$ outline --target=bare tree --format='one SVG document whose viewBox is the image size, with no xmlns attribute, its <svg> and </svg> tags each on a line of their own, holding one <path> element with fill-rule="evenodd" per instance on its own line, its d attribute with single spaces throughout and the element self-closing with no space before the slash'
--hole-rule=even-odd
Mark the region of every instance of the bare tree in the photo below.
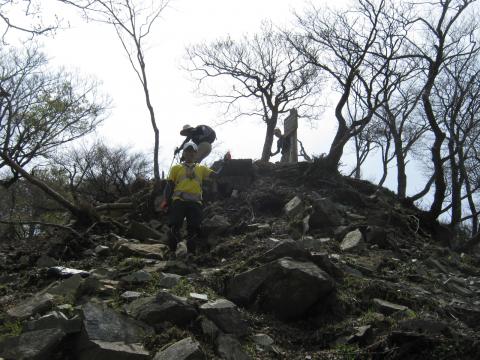
<svg viewBox="0 0 480 360">
<path fill-rule="evenodd" d="M 9 186 L 22 177 L 40 188 L 56 201 L 77 217 L 86 219 L 88 217 L 81 208 L 29 172 L 27 167 L 42 159 L 48 158 L 57 147 L 72 141 L 92 132 L 103 119 L 108 101 L 97 96 L 97 86 L 95 82 L 77 78 L 62 70 L 56 73 L 48 71 L 46 58 L 35 48 L 27 48 L 23 53 L 12 51 L 0 55 L 0 87 L 2 94 L 0 101 L 0 168 L 9 167 L 11 175 L 0 180 L 2 185 Z"/>
<path fill-rule="evenodd" d="M 289 36 L 290 42 L 305 59 L 329 76 L 339 97 L 335 107 L 335 115 L 338 125 L 337 131 L 325 160 L 332 170 L 337 171 L 340 160 L 343 154 L 345 144 L 354 136 L 362 131 L 372 118 L 379 107 L 385 102 L 384 93 L 385 87 L 392 86 L 386 80 L 389 74 L 385 75 L 389 62 L 399 50 L 399 45 L 386 47 L 385 42 L 398 37 L 399 27 L 391 16 L 385 12 L 393 6 L 387 1 L 379 1 L 359 0 L 353 9 L 346 11 L 312 8 L 297 16 L 300 32 Z M 354 97 L 363 103 L 363 109 L 361 117 L 349 123 L 345 113 L 347 105 Z"/>
<path fill-rule="evenodd" d="M 206 95 L 214 102 L 225 106 L 225 115 L 231 116 L 230 120 L 234 120 L 242 116 L 252 115 L 261 117 L 266 125 L 266 133 L 261 157 L 261 161 L 269 161 L 273 139 L 273 133 L 279 119 L 279 115 L 289 112 L 293 107 L 299 111 L 301 117 L 310 117 L 315 104 L 314 96 L 319 92 L 319 83 L 316 79 L 317 71 L 314 67 L 304 62 L 299 55 L 292 51 L 282 34 L 273 30 L 271 24 L 264 24 L 260 32 L 251 37 L 245 36 L 238 40 L 228 37 L 209 44 L 198 44 L 187 49 L 189 64 L 186 69 L 191 71 Z M 226 86 L 219 81 L 226 79 L 231 81 Z M 216 90 L 205 90 L 209 86 Z"/>
<path fill-rule="evenodd" d="M 440 73 L 453 62 L 461 58 L 467 57 L 479 51 L 479 45 L 475 39 L 478 23 L 473 13 L 465 11 L 474 4 L 477 0 L 441 0 L 418 4 L 415 8 L 414 16 L 404 19 L 406 26 L 410 31 L 408 36 L 410 47 L 406 55 L 421 60 L 426 70 L 424 76 L 425 80 L 421 95 L 422 107 L 434 138 L 431 148 L 432 161 L 434 168 L 433 176 L 435 187 L 434 197 L 428 213 L 430 218 L 435 219 L 441 214 L 447 186 L 445 179 L 444 166 L 444 159 L 442 153 L 442 148 L 446 135 L 441 126 L 441 119 L 435 110 L 434 101 L 434 88 Z M 421 33 L 422 37 L 417 36 Z"/>
<path fill-rule="evenodd" d="M 475 160 L 475 153 L 479 144 L 480 132 L 480 118 L 478 114 L 480 109 L 480 67 L 479 54 L 472 55 L 458 59 L 450 64 L 439 76 L 439 80 L 434 89 L 434 95 L 433 104 L 442 129 L 446 134 L 445 157 L 449 157 L 445 171 L 447 176 L 448 193 L 450 200 L 448 205 L 441 212 L 450 211 L 451 215 L 450 226 L 455 230 L 463 219 L 463 200 L 467 199 L 472 215 L 477 212 L 474 199 L 474 193 L 477 189 L 475 178 L 471 178 L 471 173 L 475 174 L 474 168 L 478 166 Z M 476 221 L 476 216 L 472 216 L 472 229 L 476 232 L 478 225 Z"/>
<path fill-rule="evenodd" d="M 133 68 L 142 86 L 148 111 L 150 116 L 150 120 L 154 133 L 154 160 L 153 162 L 156 185 L 159 185 L 161 179 L 159 167 L 159 131 L 155 114 L 151 99 L 146 66 L 145 47 L 146 40 L 150 33 L 153 26 L 169 3 L 169 0 L 155 0 L 145 1 L 123 0 L 80 0 L 76 1 L 64 0 L 57 0 L 63 3 L 72 5 L 82 10 L 85 17 L 90 20 L 108 24 L 113 26 Z"/>
<path fill-rule="evenodd" d="M 370 123 L 362 132 L 355 133 L 352 138 L 354 147 L 355 159 L 355 165 L 349 175 L 357 179 L 361 179 L 361 167 L 371 152 L 375 150 L 378 146 L 377 142 L 374 140 L 378 131 L 378 127 L 374 126 Z M 348 123 L 352 124 L 355 120 L 364 116 L 363 112 L 362 103 L 354 95 L 351 100 L 347 104 L 347 113 L 346 118 Z"/>
<path fill-rule="evenodd" d="M 129 147 L 123 146 L 111 147 L 99 140 L 93 144 L 72 149 L 54 158 L 51 164 L 51 168 L 68 179 L 68 187 L 72 197 L 85 199 L 91 202 L 99 202 L 108 203 L 116 201 L 121 197 L 132 195 L 132 187 L 136 180 L 148 180 L 148 175 L 151 171 L 151 166 L 143 153 L 133 152 Z"/>
<path fill-rule="evenodd" d="M 7 40 L 7 34 L 11 31 L 28 35 L 31 38 L 40 35 L 50 34 L 56 30 L 60 24 L 59 18 L 54 14 L 45 14 L 42 8 L 42 4 L 41 0 L 0 0 L 0 43 L 6 44 Z"/>
</svg>

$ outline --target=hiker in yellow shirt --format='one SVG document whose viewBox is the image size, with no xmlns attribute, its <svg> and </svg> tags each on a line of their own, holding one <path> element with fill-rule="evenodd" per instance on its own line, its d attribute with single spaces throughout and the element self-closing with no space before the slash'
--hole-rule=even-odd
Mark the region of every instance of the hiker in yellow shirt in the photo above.
<svg viewBox="0 0 480 360">
<path fill-rule="evenodd" d="M 170 228 L 169 245 L 171 251 L 175 252 L 178 242 L 181 242 L 180 230 L 183 224 L 185 217 L 187 222 L 187 249 L 188 253 L 195 254 L 196 242 L 200 234 L 201 223 L 203 219 L 202 200 L 202 183 L 206 178 L 219 174 L 205 166 L 195 163 L 194 160 L 198 149 L 196 144 L 192 142 L 188 142 L 183 147 L 183 163 L 173 166 L 168 177 L 168 187 L 174 191 L 170 194 L 164 194 L 166 199 L 171 195 L 172 200 L 169 211 L 169 224 Z"/>
</svg>

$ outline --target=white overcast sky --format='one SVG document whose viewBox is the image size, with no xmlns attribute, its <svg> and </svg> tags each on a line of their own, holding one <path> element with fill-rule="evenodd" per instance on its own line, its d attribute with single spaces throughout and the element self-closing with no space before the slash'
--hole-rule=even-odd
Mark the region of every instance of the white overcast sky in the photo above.
<svg viewBox="0 0 480 360">
<path fill-rule="evenodd" d="M 259 30 L 261 22 L 266 19 L 280 26 L 294 23 L 293 10 L 300 11 L 309 3 L 302 0 L 244 0 L 240 1 L 224 0 L 171 0 L 169 7 L 165 10 L 150 34 L 146 60 L 151 97 L 160 131 L 161 155 L 161 167 L 166 171 L 171 161 L 174 148 L 184 140 L 178 133 L 184 124 L 196 125 L 207 124 L 215 128 L 217 135 L 214 151 L 206 161 L 211 163 L 227 150 L 231 151 L 234 158 L 260 158 L 265 134 L 265 124 L 259 119 L 242 119 L 236 122 L 216 125 L 224 119 L 218 116 L 220 108 L 205 104 L 206 100 L 195 93 L 195 84 L 180 65 L 185 55 L 185 47 L 198 42 L 212 40 L 229 34 L 236 37 Z M 102 82 L 102 89 L 114 99 L 111 115 L 99 131 L 99 135 L 112 144 L 127 144 L 138 150 L 152 152 L 154 138 L 141 86 L 112 27 L 106 24 L 86 23 L 79 18 L 72 21 L 69 29 L 59 31 L 55 37 L 43 39 L 44 49 L 54 66 L 63 66 L 86 75 L 93 75 Z M 325 110 L 313 127 L 300 119 L 298 134 L 309 154 L 317 155 L 328 152 L 336 127 L 333 111 Z M 372 160 L 363 173 L 364 178 L 374 181 L 379 178 L 381 165 Z M 314 5 L 337 6 L 348 2 L 348 0 L 315 0 Z M 348 147 L 341 162 L 352 165 L 352 150 Z M 279 161 L 278 155 L 270 161 Z"/>
<path fill-rule="evenodd" d="M 287 24 L 293 22 L 292 9 L 301 10 L 305 4 L 302 0 L 245 0 L 241 1 L 219 0 L 172 0 L 149 36 L 149 45 L 146 56 L 146 61 L 152 100 L 160 130 L 161 156 L 168 167 L 174 149 L 183 139 L 178 133 L 184 124 L 196 125 L 201 124 L 213 125 L 217 133 L 217 152 L 231 151 L 235 158 L 260 158 L 266 128 L 259 119 L 242 119 L 237 122 L 216 126 L 221 120 L 218 107 L 205 105 L 206 99 L 195 94 L 195 84 L 186 71 L 180 68 L 187 45 L 206 40 L 213 40 L 228 34 L 235 36 L 258 31 L 262 20 L 269 19 L 275 24 Z M 72 22 L 70 28 L 59 32 L 54 38 L 44 40 L 44 49 L 53 64 L 76 70 L 83 74 L 93 75 L 103 82 L 102 87 L 112 98 L 114 107 L 110 117 L 100 130 L 100 135 L 115 144 L 129 144 L 138 149 L 149 150 L 153 147 L 153 134 L 141 86 L 112 27 L 103 24 L 87 23 L 79 20 Z M 304 141 L 308 153 L 317 154 L 328 151 L 331 139 L 327 134 L 331 134 L 334 123 L 328 125 L 320 118 L 315 129 L 300 121 L 299 138 Z"/>
</svg>

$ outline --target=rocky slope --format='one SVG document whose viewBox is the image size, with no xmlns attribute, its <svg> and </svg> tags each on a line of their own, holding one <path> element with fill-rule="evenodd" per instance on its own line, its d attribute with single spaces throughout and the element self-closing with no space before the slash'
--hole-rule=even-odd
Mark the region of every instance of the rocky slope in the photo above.
<svg viewBox="0 0 480 360">
<path fill-rule="evenodd" d="M 182 245 L 173 256 L 165 247 L 166 229 L 163 217 L 149 218 L 141 192 L 136 198 L 138 206 L 135 212 L 106 214 L 105 221 L 94 226 L 79 240 L 66 230 L 53 230 L 32 243 L 2 244 L 0 256 L 1 282 L 0 358 L 9 359 L 349 359 L 478 359 L 480 348 L 478 329 L 480 325 L 480 260 L 475 254 L 456 254 L 443 245 L 442 227 L 424 223 L 418 209 L 402 206 L 392 193 L 368 183 L 325 173 L 320 166 L 301 163 L 296 165 L 256 164 L 254 181 L 245 189 L 234 189 L 231 196 L 209 201 L 205 207 L 205 239 L 198 255 L 186 258 Z"/>
</svg>

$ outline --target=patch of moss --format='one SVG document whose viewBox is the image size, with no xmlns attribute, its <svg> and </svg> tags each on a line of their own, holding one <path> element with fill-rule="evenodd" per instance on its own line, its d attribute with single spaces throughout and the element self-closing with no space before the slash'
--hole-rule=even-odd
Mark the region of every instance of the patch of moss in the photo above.
<svg viewBox="0 0 480 360">
<path fill-rule="evenodd" d="M 120 261 L 118 265 L 119 268 L 126 271 L 131 271 L 140 270 L 144 268 L 145 264 L 143 260 L 143 259 L 135 257 L 129 257 L 131 258 L 126 258 Z"/>
<path fill-rule="evenodd" d="M 339 344 L 341 345 L 337 345 L 333 350 L 332 348 L 334 356 L 338 356 L 343 360 L 354 360 L 359 359 L 359 356 L 361 351 L 356 344 Z"/>
<path fill-rule="evenodd" d="M 157 273 L 151 273 L 152 278 L 151 279 L 147 284 L 144 289 L 145 293 L 149 294 L 147 295 L 152 295 L 157 293 L 161 288 L 160 284 L 159 286 L 160 279 L 160 275 Z"/>
<path fill-rule="evenodd" d="M 148 335 L 143 339 L 143 345 L 149 352 L 154 353 L 158 352 L 163 350 L 174 343 L 183 339 L 191 335 L 186 331 L 182 329 L 175 326 L 172 326 L 167 329 L 161 332 L 160 334 Z"/>
<path fill-rule="evenodd" d="M 4 339 L 4 338 L 11 337 L 19 336 L 22 332 L 22 323 L 19 321 L 7 321 L 0 326 L 0 341 Z"/>
<path fill-rule="evenodd" d="M 171 289 L 171 293 L 178 296 L 183 297 L 188 297 L 190 293 L 197 293 L 206 294 L 210 300 L 218 298 L 218 295 L 210 288 L 196 284 L 192 282 L 185 278 L 182 278 L 177 284 L 176 286 Z"/>
</svg>

